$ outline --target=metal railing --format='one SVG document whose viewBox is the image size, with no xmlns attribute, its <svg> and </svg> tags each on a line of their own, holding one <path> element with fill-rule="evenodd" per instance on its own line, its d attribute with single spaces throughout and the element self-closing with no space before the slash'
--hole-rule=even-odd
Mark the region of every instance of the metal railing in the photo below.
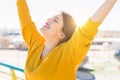
<svg viewBox="0 0 120 80">
<path fill-rule="evenodd" d="M 20 68 L 14 66 L 4 63 L 0 62 L 0 66 L 2 66 L 6 67 L 10 69 L 10 73 L 11 73 L 12 80 L 17 80 L 17 78 L 15 74 L 14 70 L 24 73 L 24 70 Z"/>
</svg>

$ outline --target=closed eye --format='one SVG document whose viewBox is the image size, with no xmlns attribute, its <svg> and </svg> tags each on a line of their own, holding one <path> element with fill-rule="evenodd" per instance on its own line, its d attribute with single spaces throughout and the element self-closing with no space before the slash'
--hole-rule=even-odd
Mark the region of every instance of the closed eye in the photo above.
<svg viewBox="0 0 120 80">
<path fill-rule="evenodd" d="M 54 20 L 54 21 L 58 23 L 60 20 L 57 16 L 53 16 Z"/>
<path fill-rule="evenodd" d="M 58 22 L 55 18 L 54 21 L 58 23 Z"/>
</svg>

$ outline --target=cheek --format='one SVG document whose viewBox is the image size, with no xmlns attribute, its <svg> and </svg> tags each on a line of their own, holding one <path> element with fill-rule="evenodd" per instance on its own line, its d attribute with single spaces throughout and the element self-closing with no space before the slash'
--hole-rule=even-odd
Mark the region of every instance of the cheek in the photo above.
<svg viewBox="0 0 120 80">
<path fill-rule="evenodd" d="M 59 28 L 54 27 L 53 29 L 49 30 L 49 33 L 48 34 L 55 37 L 58 36 L 59 31 L 60 32 Z"/>
<path fill-rule="evenodd" d="M 55 23 L 52 27 L 51 25 L 51 30 L 55 32 L 61 31 L 60 30 L 60 26 L 56 24 Z"/>
<path fill-rule="evenodd" d="M 54 28 L 50 30 L 50 33 L 54 35 L 56 35 L 59 31 L 59 29 L 58 28 Z"/>
<path fill-rule="evenodd" d="M 60 30 L 56 27 L 58 26 L 54 26 L 52 27 L 49 29 L 48 29 L 46 33 L 49 35 L 57 35 L 59 31 Z"/>
</svg>

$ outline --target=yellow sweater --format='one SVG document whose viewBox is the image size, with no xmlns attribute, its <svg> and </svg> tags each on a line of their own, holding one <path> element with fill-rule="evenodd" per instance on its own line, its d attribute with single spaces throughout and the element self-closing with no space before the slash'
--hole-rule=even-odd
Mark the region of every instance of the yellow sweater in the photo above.
<svg viewBox="0 0 120 80">
<path fill-rule="evenodd" d="M 83 60 L 85 57 L 87 53 L 91 43 L 94 38 L 94 37 L 98 30 L 97 29 L 100 24 L 101 23 L 96 23 L 92 21 L 89 19 L 86 24 L 82 27 L 80 28 L 79 26 L 78 28 L 69 41 L 63 43 L 56 47 L 51 51 L 42 59 L 40 59 L 40 56 L 42 52 L 44 45 L 45 40 L 43 36 L 37 30 L 35 25 L 31 18 L 30 13 L 29 15 L 29 10 L 27 5 L 26 0 L 17 0 L 17 5 L 19 17 L 20 18 L 20 22 L 22 29 L 22 34 L 25 41 L 28 46 L 28 52 L 25 69 L 25 74 L 26 80 L 76 80 L 76 73 L 78 66 Z"/>
</svg>

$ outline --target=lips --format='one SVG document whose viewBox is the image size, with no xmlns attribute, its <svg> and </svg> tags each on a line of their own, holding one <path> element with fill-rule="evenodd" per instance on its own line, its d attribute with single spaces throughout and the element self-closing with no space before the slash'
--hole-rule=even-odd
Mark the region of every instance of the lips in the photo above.
<svg viewBox="0 0 120 80">
<path fill-rule="evenodd" d="M 45 28 L 49 29 L 49 27 L 48 23 L 45 23 L 43 26 L 43 28 Z"/>
</svg>

